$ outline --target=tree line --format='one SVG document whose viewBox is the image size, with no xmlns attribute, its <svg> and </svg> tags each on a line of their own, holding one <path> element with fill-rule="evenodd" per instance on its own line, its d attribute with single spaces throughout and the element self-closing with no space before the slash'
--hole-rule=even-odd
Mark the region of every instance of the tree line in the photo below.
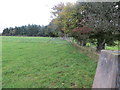
<svg viewBox="0 0 120 90">
<path fill-rule="evenodd" d="M 12 27 L 8 28 L 5 28 L 2 33 L 2 35 L 7 36 L 35 36 L 50 37 L 58 37 L 58 31 L 57 31 L 51 27 L 51 24 L 50 24 L 46 26 L 42 26 L 33 24 L 31 26 L 30 24 L 28 25 L 17 27 L 17 26 L 13 28 Z"/>
<path fill-rule="evenodd" d="M 80 46 L 85 46 L 87 42 L 94 43 L 96 44 L 96 48 L 98 52 L 99 51 L 103 49 L 105 49 L 105 45 L 115 45 L 114 41 L 120 40 L 120 6 L 120 2 L 88 2 L 90 3 L 82 2 L 78 2 L 73 4 L 71 3 L 66 3 L 68 4 L 61 3 L 53 7 L 53 10 L 52 12 L 54 19 L 52 20 L 52 24 L 53 23 L 57 26 L 58 30 L 60 30 L 67 36 L 74 37 L 75 40 L 77 40 L 78 44 L 82 45 Z"/>
<path fill-rule="evenodd" d="M 2 35 L 23 36 L 47 36 L 56 37 L 60 36 L 65 37 L 63 36 L 69 37 L 73 37 L 81 46 L 85 46 L 87 42 L 93 43 L 97 45 L 96 46 L 97 51 L 99 51 L 103 49 L 105 49 L 105 45 L 115 45 L 114 41 L 119 40 L 120 40 L 120 24 L 119 26 L 120 20 L 120 2 L 88 2 L 90 3 L 82 2 L 77 2 L 75 3 L 66 3 L 68 4 L 60 3 L 58 4 L 53 7 L 51 12 L 53 18 L 49 24 L 50 25 L 45 26 L 31 25 L 18 27 L 12 28 L 8 28 L 4 29 Z"/>
</svg>

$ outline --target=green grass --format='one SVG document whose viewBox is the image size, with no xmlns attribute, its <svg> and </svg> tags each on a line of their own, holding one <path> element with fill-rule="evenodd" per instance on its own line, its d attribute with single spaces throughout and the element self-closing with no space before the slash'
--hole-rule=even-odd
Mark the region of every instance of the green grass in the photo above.
<svg viewBox="0 0 120 90">
<path fill-rule="evenodd" d="M 106 46 L 106 50 L 118 50 L 118 46 Z"/>
<path fill-rule="evenodd" d="M 115 41 L 115 42 L 117 45 L 113 46 L 109 46 L 107 45 L 105 46 L 105 50 L 118 50 L 118 42 L 119 41 Z M 91 43 L 87 43 L 87 45 L 88 45 L 92 48 L 96 48 L 96 45 L 95 45 Z"/>
<path fill-rule="evenodd" d="M 109 50 L 118 50 L 119 48 L 118 49 L 119 43 L 119 41 L 115 41 L 113 42 L 117 45 L 111 46 L 106 46 L 106 48 L 104 49 Z"/>
<path fill-rule="evenodd" d="M 95 60 L 92 60 L 87 56 L 81 53 L 80 52 L 77 48 L 73 47 L 71 44 L 64 40 L 57 39 L 53 39 L 46 37 L 4 37 L 6 36 L 2 37 L 3 44 L 2 51 L 2 71 L 3 77 L 2 82 L 3 88 L 90 88 L 92 85 L 96 69 L 96 64 L 97 64 Z"/>
</svg>

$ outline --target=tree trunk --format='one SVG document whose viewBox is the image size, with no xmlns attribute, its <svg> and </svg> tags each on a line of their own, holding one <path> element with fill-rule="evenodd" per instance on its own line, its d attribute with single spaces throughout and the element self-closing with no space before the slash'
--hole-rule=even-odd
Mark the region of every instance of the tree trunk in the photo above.
<svg viewBox="0 0 120 90">
<path fill-rule="evenodd" d="M 86 46 L 86 42 L 83 40 L 81 40 L 80 45 L 82 46 Z"/>
<path fill-rule="evenodd" d="M 83 46 L 86 46 L 86 42 L 84 40 L 83 42 Z"/>
<path fill-rule="evenodd" d="M 98 40 L 97 47 L 97 51 L 99 52 L 104 49 L 105 49 L 105 40 Z"/>
</svg>

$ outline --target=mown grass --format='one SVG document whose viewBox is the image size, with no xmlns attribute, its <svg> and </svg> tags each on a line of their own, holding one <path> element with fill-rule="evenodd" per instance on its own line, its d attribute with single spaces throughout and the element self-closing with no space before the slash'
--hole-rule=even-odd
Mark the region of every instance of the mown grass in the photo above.
<svg viewBox="0 0 120 90">
<path fill-rule="evenodd" d="M 2 41 L 3 45 L 2 50 L 2 71 L 3 77 L 2 82 L 3 88 L 90 88 L 92 85 L 96 69 L 96 61 L 91 59 L 87 56 L 81 53 L 80 52 L 77 48 L 73 47 L 71 44 L 64 40 L 58 39 L 54 39 L 46 37 L 2 37 Z"/>
</svg>

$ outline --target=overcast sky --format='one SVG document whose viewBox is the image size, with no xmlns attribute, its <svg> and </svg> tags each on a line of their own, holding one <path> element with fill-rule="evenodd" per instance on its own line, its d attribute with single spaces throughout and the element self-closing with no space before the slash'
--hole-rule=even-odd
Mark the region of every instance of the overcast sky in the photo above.
<svg viewBox="0 0 120 90">
<path fill-rule="evenodd" d="M 7 27 L 21 26 L 24 25 L 32 24 L 43 25 L 47 25 L 50 21 L 51 20 L 50 16 L 51 16 L 50 12 L 52 7 L 57 4 L 61 2 L 65 2 L 63 3 L 70 2 L 76 2 L 76 0 L 0 0 L 0 31 L 1 33 L 3 29 Z"/>
</svg>

